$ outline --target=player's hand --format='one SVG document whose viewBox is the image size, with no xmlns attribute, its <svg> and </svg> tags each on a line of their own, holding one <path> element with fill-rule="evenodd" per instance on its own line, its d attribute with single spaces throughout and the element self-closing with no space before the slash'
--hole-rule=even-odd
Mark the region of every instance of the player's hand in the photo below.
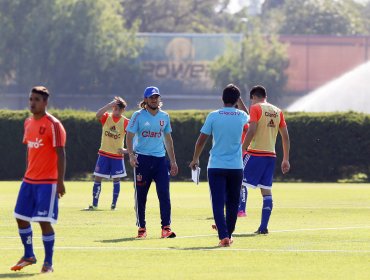
<svg viewBox="0 0 370 280">
<path fill-rule="evenodd" d="M 191 161 L 191 164 L 190 162 L 189 166 L 192 170 L 196 170 L 196 167 L 200 166 L 199 165 L 199 159 Z"/>
<path fill-rule="evenodd" d="M 290 168 L 290 164 L 289 161 L 285 160 L 283 160 L 281 164 L 281 169 L 283 174 L 287 174 L 285 173 L 289 172 Z"/>
<path fill-rule="evenodd" d="M 176 176 L 178 173 L 178 167 L 176 162 L 171 162 L 170 165 L 171 169 L 170 170 L 170 175 L 172 176 Z"/>
<path fill-rule="evenodd" d="M 129 159 L 130 165 L 134 168 L 138 167 L 139 163 L 135 154 L 129 154 Z"/>
<path fill-rule="evenodd" d="M 115 99 L 113 99 L 109 104 L 109 105 L 112 109 L 117 103 L 117 100 Z"/>
<path fill-rule="evenodd" d="M 57 185 L 57 190 L 58 198 L 60 198 L 66 193 L 65 189 L 64 182 L 58 182 Z"/>
<path fill-rule="evenodd" d="M 122 154 L 128 154 L 128 150 L 123 148 L 120 148 L 117 150 L 118 154 L 124 155 Z"/>
</svg>

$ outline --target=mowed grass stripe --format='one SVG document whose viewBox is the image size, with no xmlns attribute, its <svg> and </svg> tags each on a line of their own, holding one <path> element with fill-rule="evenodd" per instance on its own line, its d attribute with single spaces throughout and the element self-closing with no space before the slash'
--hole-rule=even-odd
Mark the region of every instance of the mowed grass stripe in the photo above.
<svg viewBox="0 0 370 280">
<path fill-rule="evenodd" d="M 60 219 L 55 226 L 56 238 L 53 279 L 100 279 L 192 279 L 285 279 L 368 279 L 368 261 L 370 257 L 370 241 L 369 210 L 370 184 L 337 184 L 275 183 L 273 189 L 274 207 L 271 218 L 268 236 L 256 236 L 252 234 L 259 226 L 262 200 L 259 190 L 250 190 L 248 196 L 248 218 L 238 219 L 233 245 L 229 248 L 217 248 L 218 240 L 216 232 L 211 229 L 213 222 L 207 183 L 202 183 L 197 187 L 191 183 L 171 183 L 172 211 L 172 225 L 179 238 L 166 240 L 160 239 L 160 220 L 159 207 L 154 184 L 149 193 L 147 207 L 147 220 L 148 238 L 144 240 L 133 240 L 136 232 L 132 182 L 122 182 L 117 211 L 109 211 L 112 196 L 112 183 L 104 180 L 99 207 L 102 211 L 92 212 L 80 211 L 91 202 L 92 182 L 66 182 L 67 194 L 60 201 Z M 14 273 L 8 269 L 24 254 L 13 215 L 14 205 L 21 182 L 0 182 L 0 278 L 5 279 L 23 278 L 44 279 L 39 275 L 44 255 L 39 224 L 33 224 L 35 252 L 38 260 L 37 264 L 26 268 L 20 272 Z"/>
</svg>

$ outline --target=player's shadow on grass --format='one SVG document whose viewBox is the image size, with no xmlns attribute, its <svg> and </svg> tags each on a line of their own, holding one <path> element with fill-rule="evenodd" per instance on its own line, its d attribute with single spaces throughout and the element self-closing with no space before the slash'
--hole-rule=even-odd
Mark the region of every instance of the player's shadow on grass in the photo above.
<svg viewBox="0 0 370 280">
<path fill-rule="evenodd" d="M 219 249 L 222 247 L 216 246 L 210 246 L 206 247 L 191 247 L 183 248 L 173 247 L 169 247 L 169 249 L 177 250 L 181 250 L 185 251 L 190 250 L 188 251 L 193 250 L 208 250 Z"/>
<path fill-rule="evenodd" d="M 258 236 L 258 234 L 252 233 L 233 233 L 233 236 L 236 237 L 254 237 Z"/>
<path fill-rule="evenodd" d="M 15 272 L 11 273 L 0 273 L 0 278 L 24 278 L 34 276 L 39 274 L 37 273 L 26 273 Z"/>
<path fill-rule="evenodd" d="M 136 241 L 138 240 L 134 237 L 130 237 L 126 238 L 113 239 L 105 240 L 99 240 L 95 242 L 108 243 L 117 243 L 131 241 Z"/>
</svg>

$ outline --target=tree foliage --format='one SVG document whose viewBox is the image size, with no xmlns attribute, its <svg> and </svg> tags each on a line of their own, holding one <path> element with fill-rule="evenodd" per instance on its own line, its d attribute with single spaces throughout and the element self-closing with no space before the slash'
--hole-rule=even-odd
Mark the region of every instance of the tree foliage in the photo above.
<svg viewBox="0 0 370 280">
<path fill-rule="evenodd" d="M 122 15 L 122 8 L 117 0 L 53 0 L 1 0 L 0 5 L 0 35 L 2 39 L 0 45 L 0 77 L 4 82 L 15 83 L 18 91 L 28 90 L 31 85 L 42 84 L 48 86 L 51 90 L 65 93 L 72 92 L 86 92 L 90 93 L 115 91 L 120 85 L 132 83 L 134 76 L 126 75 L 126 82 L 122 78 L 123 71 L 127 74 L 136 72 L 133 62 L 138 54 L 140 44 L 136 39 L 135 28 L 128 30 L 124 28 L 124 21 Z"/>
<path fill-rule="evenodd" d="M 120 0 L 125 12 L 123 14 L 126 21 L 128 29 L 139 21 L 140 32 L 155 32 L 159 33 L 164 32 L 204 33 L 225 31 L 233 29 L 239 20 L 225 11 L 230 0 L 184 0 L 180 1 L 166 0 L 144 0 L 140 1 L 134 0 Z"/>
<path fill-rule="evenodd" d="M 329 0 L 304 0 L 300 1 L 290 0 L 270 0 L 265 3 L 263 7 L 263 15 L 264 25 L 267 29 L 271 29 L 271 22 L 276 24 L 280 17 L 283 17 L 278 32 L 281 34 L 331 35 L 350 35 L 367 34 L 370 32 L 365 28 L 367 17 L 362 15 L 363 5 L 351 0 L 339 0 L 335 1 Z"/>
<path fill-rule="evenodd" d="M 264 37 L 259 30 L 255 30 L 250 34 L 245 36 L 241 43 L 241 48 L 236 44 L 231 43 L 225 54 L 217 59 L 212 66 L 211 73 L 216 85 L 221 88 L 231 82 L 241 87 L 246 93 L 253 85 L 260 84 L 267 88 L 270 102 L 278 102 L 288 78 L 284 72 L 288 65 L 288 59 L 285 45 L 281 44 L 275 36 Z"/>
</svg>

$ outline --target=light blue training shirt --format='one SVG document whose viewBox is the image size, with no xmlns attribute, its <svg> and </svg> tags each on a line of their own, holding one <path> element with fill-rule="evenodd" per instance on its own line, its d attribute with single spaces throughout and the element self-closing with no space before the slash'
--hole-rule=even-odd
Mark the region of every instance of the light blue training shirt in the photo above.
<svg viewBox="0 0 370 280">
<path fill-rule="evenodd" d="M 135 112 L 132 116 L 127 127 L 127 131 L 135 134 L 133 146 L 134 151 L 139 154 L 152 156 L 159 157 L 164 157 L 166 152 L 164 142 L 164 135 L 172 132 L 170 121 L 169 114 L 161 110 L 160 110 L 154 116 L 145 109 L 142 109 Z"/>
<path fill-rule="evenodd" d="M 213 136 L 212 149 L 211 148 L 208 164 L 208 168 L 237 169 L 243 169 L 241 140 L 243 128 L 245 124 L 249 121 L 249 116 L 245 112 L 232 107 L 225 107 L 209 113 L 203 126 L 200 131 L 201 133 Z"/>
</svg>

